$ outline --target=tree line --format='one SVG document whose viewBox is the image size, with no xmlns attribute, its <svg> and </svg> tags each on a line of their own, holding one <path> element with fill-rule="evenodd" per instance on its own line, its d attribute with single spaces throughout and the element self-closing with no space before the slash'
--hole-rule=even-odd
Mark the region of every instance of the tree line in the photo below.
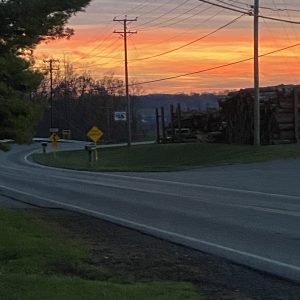
<svg viewBox="0 0 300 300">
<path fill-rule="evenodd" d="M 127 108 L 127 101 L 125 95 L 125 88 L 123 80 L 118 79 L 111 73 L 107 73 L 100 79 L 94 79 L 88 71 L 81 74 L 75 72 L 72 64 L 65 62 L 61 62 L 52 75 L 52 123 L 51 120 L 51 109 L 49 106 L 49 101 L 51 89 L 50 74 L 46 74 L 38 90 L 31 97 L 37 101 L 41 101 L 41 104 L 48 107 L 37 129 L 37 136 L 46 137 L 49 133 L 49 129 L 51 122 L 54 128 L 58 128 L 61 134 L 61 130 L 71 130 L 72 138 L 82 140 L 87 139 L 87 132 L 93 126 L 99 127 L 104 133 L 103 139 L 107 142 L 117 142 L 126 141 L 127 135 L 126 122 L 118 122 L 114 120 L 114 112 L 126 112 Z M 132 119 L 132 126 L 134 138 L 138 139 L 143 137 L 143 133 L 138 124 L 139 120 L 138 113 L 138 97 L 143 91 L 142 87 L 138 86 L 130 86 Z"/>
<path fill-rule="evenodd" d="M 39 88 L 44 78 L 43 73 L 38 70 L 34 69 L 34 49 L 39 43 L 63 38 L 70 38 L 74 33 L 73 29 L 67 27 L 67 23 L 70 17 L 82 10 L 90 3 L 90 0 L 20 0 L 0 0 L 0 105 L 0 139 L 8 138 L 13 139 L 17 142 L 22 143 L 30 142 L 34 133 L 37 124 L 41 118 L 44 108 L 40 102 L 34 102 L 32 96 Z"/>
</svg>

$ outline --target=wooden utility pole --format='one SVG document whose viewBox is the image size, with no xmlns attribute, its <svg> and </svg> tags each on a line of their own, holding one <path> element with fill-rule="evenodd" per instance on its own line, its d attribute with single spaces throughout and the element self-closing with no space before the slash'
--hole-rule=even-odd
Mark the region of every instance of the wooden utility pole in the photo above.
<svg viewBox="0 0 300 300">
<path fill-rule="evenodd" d="M 259 71 L 259 0 L 254 0 L 254 145 L 258 146 L 261 142 L 260 141 L 260 92 Z"/>
<path fill-rule="evenodd" d="M 166 142 L 166 138 L 165 123 L 165 118 L 164 107 L 161 107 L 161 115 L 162 131 L 162 142 L 164 143 Z"/>
<path fill-rule="evenodd" d="M 182 104 L 178 103 L 177 108 L 177 119 L 178 133 L 178 137 L 180 142 L 182 142 L 182 131 L 181 116 L 181 105 Z"/>
<path fill-rule="evenodd" d="M 174 120 L 174 107 L 172 103 L 170 106 L 171 123 L 171 129 L 172 139 L 173 143 L 175 139 L 175 135 Z"/>
<path fill-rule="evenodd" d="M 121 34 L 121 35 L 124 39 L 124 44 L 125 64 L 125 81 L 126 89 L 127 109 L 127 113 L 128 133 L 128 145 L 130 148 L 131 144 L 132 137 L 131 128 L 131 122 L 132 118 L 131 113 L 131 103 L 129 94 L 129 90 L 128 69 L 128 58 L 127 39 L 128 35 L 137 33 L 137 31 L 129 31 L 127 27 L 129 22 L 133 22 L 137 21 L 137 18 L 133 19 L 127 19 L 126 15 L 124 19 L 120 19 L 114 18 L 114 20 L 123 24 L 123 31 L 116 31 L 115 29 L 114 33 L 116 33 Z"/>
<path fill-rule="evenodd" d="M 299 103 L 299 97 L 300 89 L 296 88 L 294 90 L 294 123 L 295 137 L 296 143 L 298 143 L 300 142 L 299 129 L 299 108 L 300 110 Z"/>
<path fill-rule="evenodd" d="M 161 143 L 160 142 L 160 122 L 159 117 L 160 119 L 159 112 L 158 108 L 156 108 L 156 129 L 157 135 L 156 133 L 157 137 L 157 144 Z"/>
<path fill-rule="evenodd" d="M 54 66 L 54 64 L 59 62 L 59 60 L 51 59 L 47 60 L 44 60 L 44 63 L 49 64 L 49 68 L 45 69 L 48 70 L 50 73 L 50 108 L 50 128 L 53 128 L 53 71 L 58 70 L 59 70 L 59 68 Z"/>
</svg>

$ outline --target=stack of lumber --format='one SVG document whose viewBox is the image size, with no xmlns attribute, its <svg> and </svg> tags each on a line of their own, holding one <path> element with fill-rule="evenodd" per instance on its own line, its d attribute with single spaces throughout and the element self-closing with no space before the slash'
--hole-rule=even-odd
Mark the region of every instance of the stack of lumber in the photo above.
<svg viewBox="0 0 300 300">
<path fill-rule="evenodd" d="M 184 128 L 189 128 L 193 131 L 200 131 L 198 130 L 205 132 L 212 131 L 215 126 L 216 128 L 217 121 L 218 123 L 220 118 L 219 113 L 220 112 L 216 109 L 211 109 L 205 112 L 201 111 L 182 111 L 180 114 L 180 119 L 181 127 Z M 173 122 L 174 129 L 178 127 L 178 114 L 174 113 L 171 119 Z M 171 127 L 171 124 L 168 126 Z"/>
<path fill-rule="evenodd" d="M 299 141 L 299 113 L 300 105 L 299 94 L 300 86 L 290 85 L 282 85 L 278 86 L 261 88 L 260 95 L 261 132 L 261 144 L 273 144 L 294 143 Z M 253 144 L 253 121 L 254 93 L 253 89 L 244 89 L 237 92 L 231 92 L 220 102 L 221 112 L 221 118 L 226 125 L 224 131 L 226 142 L 238 144 Z"/>
</svg>

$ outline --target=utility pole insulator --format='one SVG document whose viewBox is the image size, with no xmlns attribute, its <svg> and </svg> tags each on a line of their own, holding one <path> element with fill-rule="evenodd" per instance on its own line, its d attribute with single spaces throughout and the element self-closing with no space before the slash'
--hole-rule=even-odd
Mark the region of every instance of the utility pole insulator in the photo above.
<svg viewBox="0 0 300 300">
<path fill-rule="evenodd" d="M 132 139 L 131 126 L 131 118 L 132 120 L 131 113 L 131 102 L 129 94 L 129 90 L 128 69 L 128 54 L 127 39 L 128 35 L 133 34 L 137 34 L 137 31 L 132 31 L 128 30 L 128 23 L 135 22 L 137 21 L 137 18 L 132 19 L 128 19 L 126 15 L 124 19 L 122 19 L 114 18 L 113 21 L 118 22 L 120 22 L 123 26 L 123 31 L 116 31 L 115 29 L 114 33 L 120 34 L 124 39 L 124 45 L 125 65 L 125 84 L 126 88 L 127 108 L 127 114 L 128 134 L 128 145 L 130 148 Z"/>
</svg>

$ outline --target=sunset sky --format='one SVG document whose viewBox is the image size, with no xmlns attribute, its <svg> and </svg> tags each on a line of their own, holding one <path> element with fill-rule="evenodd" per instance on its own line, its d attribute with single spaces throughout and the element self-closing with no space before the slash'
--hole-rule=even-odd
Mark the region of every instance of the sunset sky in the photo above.
<svg viewBox="0 0 300 300">
<path fill-rule="evenodd" d="M 75 28 L 75 35 L 69 40 L 62 40 L 38 46 L 35 52 L 38 66 L 42 59 L 48 58 L 61 59 L 65 56 L 73 65 L 77 74 L 88 70 L 94 78 L 99 79 L 109 72 L 122 79 L 124 78 L 124 55 L 123 40 L 114 30 L 119 31 L 123 29 L 121 24 L 113 21 L 114 17 L 122 18 L 126 15 L 131 19 L 138 17 L 138 21 L 129 25 L 129 30 L 137 30 L 138 34 L 133 34 L 128 40 L 129 73 L 130 79 L 144 82 L 197 71 L 221 65 L 248 58 L 253 56 L 253 17 L 245 15 L 234 23 L 212 35 L 177 51 L 146 60 L 138 60 L 178 48 L 207 34 L 238 17 L 242 13 L 229 11 L 197 0 L 93 0 L 86 11 L 78 14 L 70 20 L 70 27 Z M 170 80 L 142 85 L 146 93 L 169 93 L 219 91 L 249 87 L 253 85 L 253 61 L 207 72 Z M 262 86 L 281 84 L 300 84 L 300 46 L 295 48 L 266 57 L 261 58 L 261 82 Z M 298 43 L 300 43 L 300 25 L 260 19 L 260 54 L 265 53 Z M 261 15 L 300 22 L 300 0 L 261 0 Z M 211 0 L 211 2 L 229 6 L 248 11 L 254 0 Z"/>
</svg>

